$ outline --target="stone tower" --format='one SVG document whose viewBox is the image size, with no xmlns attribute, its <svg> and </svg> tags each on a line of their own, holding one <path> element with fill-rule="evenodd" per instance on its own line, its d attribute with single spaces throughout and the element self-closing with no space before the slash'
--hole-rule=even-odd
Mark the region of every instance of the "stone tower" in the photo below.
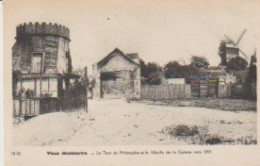
<svg viewBox="0 0 260 166">
<path fill-rule="evenodd" d="M 34 24 L 30 22 L 29 24 L 21 24 L 16 27 L 16 42 L 12 49 L 12 58 L 13 70 L 19 70 L 23 73 L 52 73 L 54 74 L 69 73 L 71 69 L 71 60 L 69 52 L 70 32 L 68 28 L 64 26 L 50 23 L 49 24 L 36 22 Z"/>
</svg>

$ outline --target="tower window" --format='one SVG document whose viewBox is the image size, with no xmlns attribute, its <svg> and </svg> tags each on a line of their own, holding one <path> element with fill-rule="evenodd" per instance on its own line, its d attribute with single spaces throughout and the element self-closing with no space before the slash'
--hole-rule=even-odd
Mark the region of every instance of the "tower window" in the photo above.
<svg viewBox="0 0 260 166">
<path fill-rule="evenodd" d="M 42 61 L 43 53 L 33 53 L 32 62 L 32 72 L 35 73 L 41 73 L 42 71 Z"/>
</svg>

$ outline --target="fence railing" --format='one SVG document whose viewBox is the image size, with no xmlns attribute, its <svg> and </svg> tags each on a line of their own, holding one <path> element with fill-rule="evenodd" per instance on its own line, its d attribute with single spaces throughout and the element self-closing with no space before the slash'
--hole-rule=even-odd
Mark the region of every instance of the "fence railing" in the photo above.
<svg viewBox="0 0 260 166">
<path fill-rule="evenodd" d="M 29 116 L 36 115 L 40 114 L 40 99 L 14 99 L 13 102 L 13 116 L 20 116 L 22 115 L 27 116 L 27 115 Z"/>
<path fill-rule="evenodd" d="M 14 98 L 13 101 L 13 116 L 33 116 L 46 113 L 55 112 L 59 111 L 68 112 L 81 109 L 85 109 L 87 112 L 87 92 L 86 94 L 87 89 L 86 89 L 85 85 L 79 85 L 72 87 L 68 90 L 64 91 L 64 93 L 59 97 L 43 97 L 39 98 L 35 97 L 27 98 Z"/>
<path fill-rule="evenodd" d="M 169 99 L 187 99 L 191 98 L 191 89 L 190 85 L 186 84 L 178 84 L 174 85 L 145 85 L 141 86 L 141 99 L 150 99 L 154 100 Z"/>
<path fill-rule="evenodd" d="M 59 111 L 58 99 L 56 98 L 51 97 L 48 97 L 44 98 L 39 98 L 25 99 L 19 98 L 13 99 L 13 116 L 33 116 L 37 115 L 51 112 L 55 112 Z"/>
</svg>

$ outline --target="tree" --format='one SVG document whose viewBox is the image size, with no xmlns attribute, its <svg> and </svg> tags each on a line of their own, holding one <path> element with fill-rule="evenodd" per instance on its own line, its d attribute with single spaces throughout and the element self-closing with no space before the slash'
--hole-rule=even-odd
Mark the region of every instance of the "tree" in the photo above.
<svg viewBox="0 0 260 166">
<path fill-rule="evenodd" d="M 191 64 L 189 65 L 182 66 L 184 67 L 183 71 L 184 70 L 186 74 L 185 73 L 186 77 L 196 77 L 201 75 L 200 69 L 197 67 L 195 67 Z"/>
<path fill-rule="evenodd" d="M 257 71 L 256 60 L 257 62 L 256 56 L 256 52 L 252 57 L 251 55 L 251 59 L 248 74 L 247 72 L 247 76 L 244 88 L 245 88 L 246 95 L 248 98 L 256 100 L 257 83 L 256 80 L 257 75 Z"/>
<path fill-rule="evenodd" d="M 209 66 L 209 64 L 206 58 L 202 56 L 192 56 L 191 61 L 191 65 L 195 67 L 202 68 L 200 67 L 205 67 Z"/>
<path fill-rule="evenodd" d="M 243 58 L 239 56 L 236 57 L 231 59 L 230 59 L 228 63 L 227 64 L 227 70 L 229 71 L 233 71 L 231 70 L 235 71 L 239 71 L 247 69 L 248 61 Z"/>
<path fill-rule="evenodd" d="M 218 53 L 221 58 L 221 62 L 220 65 L 222 65 L 226 66 L 227 65 L 226 56 L 226 42 L 222 40 L 219 47 L 219 52 Z"/>
<path fill-rule="evenodd" d="M 171 61 L 165 65 L 164 72 L 166 78 L 184 78 L 196 76 L 199 74 L 199 69 L 193 65 L 192 64 L 188 65 L 182 65 L 180 64 L 176 61 Z"/>
<path fill-rule="evenodd" d="M 251 55 L 251 59 L 249 68 L 248 77 L 251 81 L 251 82 L 255 82 L 256 84 L 257 69 L 256 65 L 257 63 L 256 54 L 252 56 Z"/>
<path fill-rule="evenodd" d="M 149 85 L 160 85 L 162 81 L 161 74 L 158 72 L 153 72 L 149 74 L 148 77 L 148 81 L 147 81 Z"/>
<path fill-rule="evenodd" d="M 143 77 L 142 82 L 142 84 L 156 85 L 161 84 L 161 72 L 162 68 L 156 63 L 152 62 L 150 62 L 147 64 L 142 60 L 140 60 L 141 74 L 142 79 Z"/>
<path fill-rule="evenodd" d="M 150 85 L 157 85 L 161 84 L 161 73 L 162 69 L 158 64 L 153 62 L 149 62 L 145 67 L 145 74 L 147 77 L 147 83 Z"/>
<path fill-rule="evenodd" d="M 182 66 L 176 61 L 172 61 L 170 62 L 165 65 L 164 72 L 166 78 L 181 78 L 185 76 L 184 72 L 186 72 L 182 69 L 184 69 L 183 66 Z"/>
<path fill-rule="evenodd" d="M 147 77 L 146 72 L 146 65 L 144 61 L 145 60 L 140 59 L 140 67 L 141 73 L 141 77 L 146 78 Z"/>
</svg>

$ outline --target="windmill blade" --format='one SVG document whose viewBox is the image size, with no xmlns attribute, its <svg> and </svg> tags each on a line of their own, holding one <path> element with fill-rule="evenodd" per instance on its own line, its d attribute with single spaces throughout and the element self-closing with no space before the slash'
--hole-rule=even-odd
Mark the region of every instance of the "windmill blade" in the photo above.
<svg viewBox="0 0 260 166">
<path fill-rule="evenodd" d="M 247 29 L 245 29 L 241 34 L 238 40 L 235 44 L 235 46 L 238 45 L 245 33 L 246 33 Z"/>
<path fill-rule="evenodd" d="M 245 53 L 239 49 L 239 50 L 244 56 L 247 60 L 249 60 Z"/>
<path fill-rule="evenodd" d="M 226 37 L 231 44 L 235 45 L 235 42 L 229 37 L 225 34 L 224 36 Z"/>
</svg>

